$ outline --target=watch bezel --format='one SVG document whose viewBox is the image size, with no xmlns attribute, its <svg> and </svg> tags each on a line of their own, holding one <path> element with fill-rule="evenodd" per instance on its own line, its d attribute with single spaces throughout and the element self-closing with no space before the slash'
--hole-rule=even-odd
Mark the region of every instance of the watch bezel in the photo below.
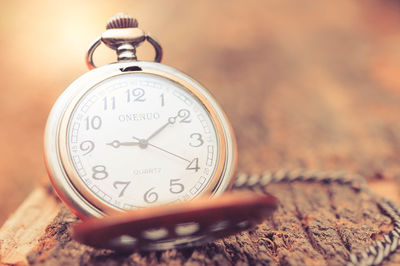
<svg viewBox="0 0 400 266">
<path fill-rule="evenodd" d="M 212 95 L 199 83 L 185 74 L 171 67 L 159 63 L 140 61 L 135 62 L 115 63 L 100 67 L 86 73 L 73 82 L 62 94 L 57 100 L 50 113 L 46 127 L 45 138 L 45 160 L 50 179 L 55 189 L 64 202 L 81 218 L 92 217 L 100 217 L 117 213 L 121 213 L 121 211 L 107 204 L 96 196 L 85 186 L 76 172 L 68 155 L 67 142 L 67 133 L 69 121 L 76 105 L 85 94 L 95 86 L 101 82 L 112 77 L 125 74 L 122 69 L 131 68 L 138 72 L 156 75 L 169 79 L 183 86 L 197 97 L 211 115 L 216 131 L 220 149 L 219 153 L 218 164 L 211 181 L 207 188 L 202 194 L 217 195 L 224 192 L 230 188 L 236 168 L 237 154 L 236 142 L 231 125 L 225 114 Z"/>
</svg>

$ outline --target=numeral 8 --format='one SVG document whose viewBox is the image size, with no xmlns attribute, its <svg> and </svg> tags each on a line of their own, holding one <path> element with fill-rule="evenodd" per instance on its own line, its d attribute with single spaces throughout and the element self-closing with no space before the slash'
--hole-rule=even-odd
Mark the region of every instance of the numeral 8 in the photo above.
<svg viewBox="0 0 400 266">
<path fill-rule="evenodd" d="M 108 177 L 108 172 L 106 171 L 106 167 L 102 165 L 99 165 L 92 167 L 93 175 L 92 173 L 92 178 L 96 180 L 102 180 Z"/>
</svg>

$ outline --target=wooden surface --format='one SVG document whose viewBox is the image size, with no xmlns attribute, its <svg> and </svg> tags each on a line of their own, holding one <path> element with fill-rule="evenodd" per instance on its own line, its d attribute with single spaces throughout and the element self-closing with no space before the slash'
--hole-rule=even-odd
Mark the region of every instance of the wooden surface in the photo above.
<svg viewBox="0 0 400 266">
<path fill-rule="evenodd" d="M 52 223 L 55 218 L 59 213 L 60 209 L 60 205 L 54 196 L 51 196 L 46 189 L 41 187 L 34 190 L 31 194 L 11 217 L 6 222 L 2 227 L 0 231 L 0 263 L 11 263 L 26 262 L 25 257 L 31 250 L 37 246 L 39 238 L 44 234 L 48 225 Z"/>
<path fill-rule="evenodd" d="M 342 265 L 346 263 L 350 252 L 359 252 L 393 228 L 392 221 L 379 210 L 370 196 L 339 185 L 304 184 L 298 182 L 291 184 L 279 184 L 269 185 L 267 191 L 279 198 L 279 207 L 272 217 L 254 229 L 231 236 L 200 247 L 183 250 L 170 250 L 162 252 L 137 252 L 130 254 L 119 254 L 109 250 L 93 249 L 71 240 L 72 226 L 79 221 L 55 196 L 49 186 L 37 188 L 0 230 L 0 262 L 9 265 L 75 265 L 79 264 L 90 265 L 153 265 L 157 264 L 172 265 L 227 265 L 231 264 L 242 265 L 253 264 L 288 265 Z M 400 264 L 400 251 L 394 254 L 383 264 L 392 265 Z"/>
<path fill-rule="evenodd" d="M 344 1 L 305 1 L 300 5 L 293 5 L 292 1 L 266 1 L 261 6 L 259 1 L 246 1 L 246 6 L 239 1 L 205 1 L 193 3 L 179 2 L 179 11 L 169 5 L 150 2 L 148 9 L 154 11 L 159 20 L 152 22 L 152 32 L 164 45 L 166 55 L 165 62 L 190 74 L 207 86 L 221 104 L 231 120 L 238 139 L 239 151 L 239 169 L 256 173 L 265 169 L 296 168 L 340 169 L 364 175 L 376 191 L 400 203 L 400 5 L 395 1 L 372 1 L 354 2 Z M 36 225 L 36 233 L 31 234 L 32 226 L 25 224 L 26 220 L 18 217 L 30 214 L 22 207 L 8 220 L 0 231 L 0 260 L 4 263 L 26 263 L 50 265 L 61 264 L 183 264 L 277 264 L 300 265 L 343 264 L 350 251 L 358 251 L 390 229 L 392 222 L 370 202 L 368 197 L 335 185 L 329 186 L 295 184 L 270 186 L 269 191 L 280 199 L 280 206 L 274 217 L 255 230 L 212 243 L 204 247 L 182 251 L 146 252 L 123 256 L 107 251 L 87 248 L 71 240 L 69 231 L 76 218 L 61 204 L 55 202 L 57 215 L 49 224 Z M 36 211 L 41 212 L 44 207 L 42 196 L 34 196 Z M 396 253 L 386 264 L 400 264 L 400 253 Z M 17 244 L 23 238 L 29 239 L 29 245 L 21 246 Z M 100 27 L 110 14 L 96 19 Z M 50 98 L 54 99 L 61 90 L 53 92 Z M 73 77 L 69 75 L 61 78 L 72 81 Z M 70 65 L 82 64 L 75 61 Z"/>
</svg>

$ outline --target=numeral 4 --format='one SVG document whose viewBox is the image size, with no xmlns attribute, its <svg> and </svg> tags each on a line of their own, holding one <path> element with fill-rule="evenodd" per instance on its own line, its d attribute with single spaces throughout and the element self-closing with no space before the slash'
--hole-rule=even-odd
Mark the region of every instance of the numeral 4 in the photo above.
<svg viewBox="0 0 400 266">
<path fill-rule="evenodd" d="M 199 161 L 198 163 L 199 159 L 198 158 L 194 158 L 189 164 L 186 168 L 186 170 L 195 170 L 196 173 L 200 168 L 198 165 L 199 165 Z"/>
</svg>

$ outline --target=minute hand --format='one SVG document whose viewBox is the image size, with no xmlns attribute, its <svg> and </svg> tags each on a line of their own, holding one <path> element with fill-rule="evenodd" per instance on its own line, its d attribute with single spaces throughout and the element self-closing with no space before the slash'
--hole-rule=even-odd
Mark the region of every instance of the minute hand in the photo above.
<svg viewBox="0 0 400 266">
<path fill-rule="evenodd" d="M 176 118 L 178 117 L 169 117 L 167 123 L 166 123 L 163 125 L 153 133 L 147 138 L 144 140 L 147 142 L 159 133 L 168 126 L 168 125 L 173 124 L 176 122 Z"/>
<path fill-rule="evenodd" d="M 170 124 L 171 124 L 169 121 L 166 123 L 158 129 L 147 138 L 146 141 L 147 142 L 152 138 L 155 136 Z"/>
</svg>

